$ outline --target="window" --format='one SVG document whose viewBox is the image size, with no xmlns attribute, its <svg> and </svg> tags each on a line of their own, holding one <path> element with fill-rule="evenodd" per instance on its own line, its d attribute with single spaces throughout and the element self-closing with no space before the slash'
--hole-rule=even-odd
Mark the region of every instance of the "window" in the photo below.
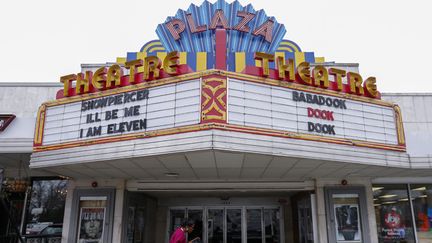
<svg viewBox="0 0 432 243">
<path fill-rule="evenodd" d="M 432 242 L 432 185 L 420 184 L 410 184 L 411 193 L 411 197 L 415 219 L 417 233 L 418 243 L 427 243 Z"/>
<path fill-rule="evenodd" d="M 407 185 L 395 184 L 397 185 L 373 185 L 374 205 L 377 223 L 378 237 L 380 243 L 401 242 L 414 243 L 415 241 L 414 233 L 411 210 L 409 202 Z"/>
<path fill-rule="evenodd" d="M 50 225 L 55 224 L 63 224 L 64 209 L 67 190 L 66 191 L 67 180 L 48 178 L 38 178 L 32 180 L 32 186 L 27 208 L 26 229 L 25 234 L 39 234 L 44 229 Z"/>
</svg>

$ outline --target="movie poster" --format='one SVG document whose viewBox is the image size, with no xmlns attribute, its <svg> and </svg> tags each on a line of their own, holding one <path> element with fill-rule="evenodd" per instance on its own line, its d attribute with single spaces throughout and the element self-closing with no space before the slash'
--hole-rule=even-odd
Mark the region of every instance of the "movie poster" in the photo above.
<svg viewBox="0 0 432 243">
<path fill-rule="evenodd" d="M 337 242 L 361 242 L 361 236 L 359 214 L 359 208 L 358 204 L 334 204 L 335 215 L 336 221 L 336 238 Z"/>
<path fill-rule="evenodd" d="M 382 229 L 382 235 L 385 240 L 392 240 L 390 241 L 399 240 L 404 240 L 406 236 L 406 231 L 402 216 L 403 214 L 402 210 L 399 207 L 395 206 L 384 206 L 382 207 L 381 207 L 383 218 L 384 216 L 384 223 Z"/>
<path fill-rule="evenodd" d="M 103 243 L 104 217 L 105 219 L 105 207 L 82 207 L 80 212 L 79 231 L 78 243 Z"/>
</svg>

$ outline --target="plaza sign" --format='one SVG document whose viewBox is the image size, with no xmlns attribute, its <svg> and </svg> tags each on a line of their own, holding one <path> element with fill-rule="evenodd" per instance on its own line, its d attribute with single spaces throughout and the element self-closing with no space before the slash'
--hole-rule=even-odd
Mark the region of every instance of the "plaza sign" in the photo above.
<svg viewBox="0 0 432 243">
<path fill-rule="evenodd" d="M 227 19 L 223 10 L 219 9 L 216 11 L 211 19 L 211 23 L 209 26 L 203 25 L 198 26 L 195 22 L 194 17 L 190 13 L 186 15 L 187 25 L 191 33 L 200 33 L 209 30 L 214 30 L 218 28 L 229 30 L 231 29 L 237 31 L 249 33 L 251 30 L 248 24 L 255 18 L 256 14 L 243 11 L 237 11 L 236 15 L 240 20 L 233 26 L 229 26 Z M 250 33 L 255 36 L 262 36 L 266 42 L 272 42 L 273 38 L 273 34 L 274 20 L 268 19 Z M 186 27 L 186 23 L 179 19 L 175 18 L 165 23 L 165 27 L 166 27 L 171 35 L 175 40 L 179 40 L 181 38 L 181 34 L 185 31 Z"/>
</svg>

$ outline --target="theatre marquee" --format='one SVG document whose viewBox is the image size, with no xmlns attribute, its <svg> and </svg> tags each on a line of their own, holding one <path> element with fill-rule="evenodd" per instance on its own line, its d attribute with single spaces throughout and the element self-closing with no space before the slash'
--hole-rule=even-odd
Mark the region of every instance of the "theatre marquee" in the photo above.
<svg viewBox="0 0 432 243">
<path fill-rule="evenodd" d="M 311 52 L 304 52 L 294 41 L 283 39 L 286 27 L 273 17 L 268 17 L 263 10 L 256 11 L 251 7 L 242 7 L 239 2 L 227 3 L 219 0 L 215 5 L 205 1 L 201 6 L 191 5 L 187 11 L 179 10 L 176 16 L 170 17 L 156 28 L 159 39 L 148 42 L 137 52 L 128 52 L 126 57 L 118 58 L 114 64 L 101 66 L 92 70 L 62 76 L 63 89 L 57 93 L 56 100 L 44 103 L 39 109 L 35 133 L 34 148 L 35 152 L 126 141 L 212 130 L 244 133 L 295 140 L 302 140 L 396 151 L 406 151 L 401 114 L 399 106 L 382 100 L 375 77 L 364 77 L 354 69 L 338 67 Z"/>
</svg>

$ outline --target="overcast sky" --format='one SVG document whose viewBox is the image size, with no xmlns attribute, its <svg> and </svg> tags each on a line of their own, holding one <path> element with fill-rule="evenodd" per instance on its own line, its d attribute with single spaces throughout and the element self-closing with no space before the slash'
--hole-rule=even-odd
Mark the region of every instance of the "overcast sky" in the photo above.
<svg viewBox="0 0 432 243">
<path fill-rule="evenodd" d="M 157 24 L 164 22 L 167 16 L 174 16 L 178 8 L 185 9 L 192 3 L 201 4 L 204 0 L 161 0 L 155 1 L 133 0 L 122 1 L 106 0 L 23 0 L 3 2 L 0 18 L 0 29 L 1 37 L 0 54 L 1 82 L 41 81 L 46 82 L 59 82 L 59 76 L 80 72 L 80 63 L 102 63 L 115 61 L 116 57 L 125 56 L 127 52 L 139 51 L 140 47 L 147 42 L 157 38 L 155 31 Z M 252 3 L 256 10 L 264 9 L 269 16 L 275 16 L 279 23 L 284 23 L 287 30 L 285 38 L 294 41 L 305 51 L 314 51 L 316 56 L 323 56 L 329 61 L 359 63 L 362 76 L 376 76 L 379 90 L 387 92 L 432 92 L 432 66 L 429 61 L 432 56 L 432 13 L 432 1 L 380 0 L 296 0 L 271 1 L 267 0 L 239 0 L 244 5 Z"/>
</svg>

